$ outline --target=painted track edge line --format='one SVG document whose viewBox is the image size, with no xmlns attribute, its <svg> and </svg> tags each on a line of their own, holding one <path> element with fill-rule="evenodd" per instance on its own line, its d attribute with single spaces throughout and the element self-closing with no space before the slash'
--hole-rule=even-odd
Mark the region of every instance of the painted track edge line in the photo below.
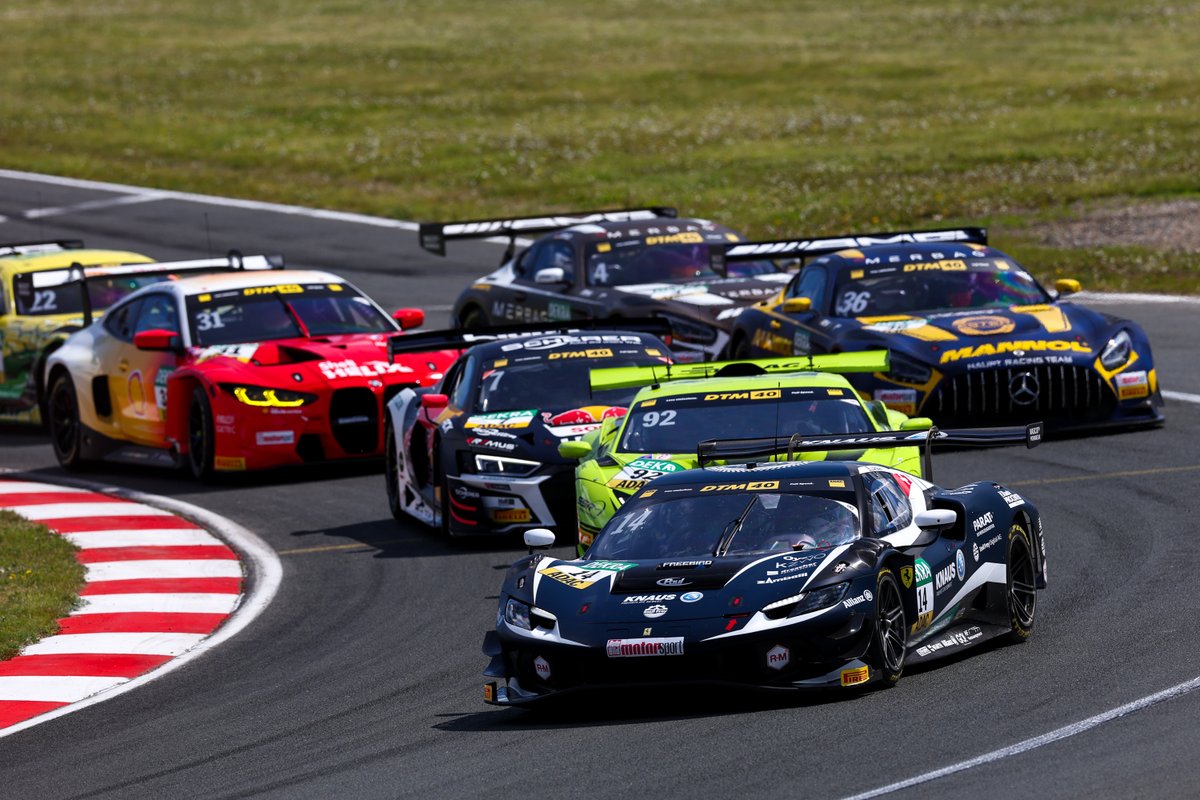
<svg viewBox="0 0 1200 800">
<path fill-rule="evenodd" d="M 927 783 L 980 766 L 1024 753 L 1088 731 L 1101 725 L 1163 702 L 1188 694 L 1200 688 L 1200 676 L 1077 722 L 1066 725 L 1041 735 L 935 770 L 881 787 L 845 797 L 841 800 L 868 800 Z"/>
<path fill-rule="evenodd" d="M 1200 394 L 1195 394 L 1163 390 L 1162 394 L 1165 399 L 1196 404 L 1200 404 Z"/>
<path fill-rule="evenodd" d="M 113 698 L 163 676 L 186 664 L 239 633 L 265 610 L 276 595 L 282 580 L 283 566 L 273 549 L 260 537 L 242 526 L 215 513 L 183 501 L 87 481 L 54 476 L 33 475 L 27 472 L 5 469 L 0 471 L 7 476 L 26 475 L 48 483 L 85 488 L 164 508 L 194 521 L 228 541 L 245 560 L 251 571 L 248 593 L 219 629 L 187 651 L 144 674 L 78 702 L 48 712 L 0 730 L 0 738 Z"/>
</svg>

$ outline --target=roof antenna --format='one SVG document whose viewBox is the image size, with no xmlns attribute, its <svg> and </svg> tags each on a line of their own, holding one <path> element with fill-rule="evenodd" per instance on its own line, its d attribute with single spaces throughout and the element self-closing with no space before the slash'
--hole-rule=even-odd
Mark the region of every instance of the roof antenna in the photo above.
<svg viewBox="0 0 1200 800">
<path fill-rule="evenodd" d="M 209 216 L 207 211 L 203 212 L 204 217 L 206 237 L 207 238 L 208 252 L 209 257 L 212 258 L 214 252 L 211 237 L 211 230 L 209 222 Z"/>
</svg>

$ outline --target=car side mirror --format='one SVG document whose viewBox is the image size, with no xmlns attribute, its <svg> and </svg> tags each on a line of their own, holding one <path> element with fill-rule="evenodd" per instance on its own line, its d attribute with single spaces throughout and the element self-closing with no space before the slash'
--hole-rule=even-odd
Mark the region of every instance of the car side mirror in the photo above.
<svg viewBox="0 0 1200 800">
<path fill-rule="evenodd" d="M 590 443 L 582 440 L 569 440 L 561 442 L 558 446 L 558 451 L 559 455 L 565 458 L 577 460 L 584 458 L 591 453 L 592 447 Z"/>
<path fill-rule="evenodd" d="M 1081 283 L 1075 279 L 1059 279 L 1055 281 L 1054 286 L 1059 295 L 1067 295 L 1076 293 L 1082 290 Z"/>
<path fill-rule="evenodd" d="M 133 343 L 137 349 L 147 351 L 176 351 L 180 349 L 180 336 L 175 332 L 163 329 L 151 329 L 135 333 Z"/>
<path fill-rule="evenodd" d="M 555 267 L 542 269 L 535 273 L 534 278 L 535 284 L 555 284 L 566 283 L 565 273 L 562 268 Z"/>
<path fill-rule="evenodd" d="M 954 509 L 937 508 L 939 509 L 928 509 L 917 513 L 914 520 L 915 524 L 923 530 L 937 530 L 951 527 L 957 522 L 958 514 Z"/>
<path fill-rule="evenodd" d="M 394 311 L 391 316 L 400 326 L 402 330 L 407 330 L 419 327 L 425 322 L 425 314 L 422 309 L 414 308 L 402 308 Z"/>
<path fill-rule="evenodd" d="M 531 554 L 536 549 L 543 549 L 551 547 L 555 542 L 555 535 L 551 530 L 543 528 L 534 528 L 524 532 L 523 537 L 524 542 L 529 549 Z"/>
<path fill-rule="evenodd" d="M 449 399 L 447 395 L 438 393 L 429 393 L 421 395 L 421 407 L 430 411 L 439 411 L 448 405 Z"/>
<path fill-rule="evenodd" d="M 900 430 L 905 431 L 916 431 L 929 430 L 933 425 L 932 419 L 926 417 L 912 417 L 901 423 Z"/>
<path fill-rule="evenodd" d="M 784 300 L 782 308 L 784 313 L 805 313 L 812 310 L 812 302 L 810 298 L 804 297 L 795 297 Z"/>
</svg>

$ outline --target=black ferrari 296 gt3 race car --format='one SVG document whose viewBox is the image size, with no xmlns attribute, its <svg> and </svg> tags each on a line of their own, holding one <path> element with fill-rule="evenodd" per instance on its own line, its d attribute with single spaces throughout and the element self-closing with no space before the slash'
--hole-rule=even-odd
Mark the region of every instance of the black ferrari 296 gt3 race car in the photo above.
<svg viewBox="0 0 1200 800">
<path fill-rule="evenodd" d="M 1047 584 L 1041 516 L 1024 497 L 988 480 L 948 490 L 896 469 L 854 461 L 759 461 L 676 472 L 654 480 L 621 507 L 582 559 L 561 560 L 534 553 L 513 564 L 501 590 L 495 629 L 486 635 L 485 700 L 502 705 L 527 704 L 576 689 L 674 683 L 723 683 L 766 688 L 849 687 L 897 683 L 905 666 L 953 654 L 997 636 L 1026 639 L 1034 626 L 1037 592 Z M 701 464 L 870 445 L 875 448 L 937 443 L 976 445 L 1041 441 L 1041 425 L 1025 429 L 889 432 L 700 443 Z M 551 531 L 533 530 L 524 535 L 531 548 L 554 542 Z"/>
<path fill-rule="evenodd" d="M 667 330 L 660 321 L 627 321 L 630 330 L 614 330 L 585 322 L 571 326 L 517 325 L 472 331 L 450 330 L 395 337 L 389 341 L 391 355 L 467 348 L 434 388 L 402 391 L 388 403 L 385 416 L 386 482 L 390 508 L 397 519 L 406 514 L 452 535 L 501 534 L 543 525 L 575 530 L 574 461 L 559 455 L 558 445 L 621 419 L 638 388 L 591 391 L 588 370 L 597 365 L 619 367 L 670 363 L 669 346 L 647 330 Z"/>
<path fill-rule="evenodd" d="M 744 238 L 725 226 L 699 219 L 678 218 L 674 208 L 657 207 L 503 219 L 421 224 L 420 244 L 434 254 L 444 255 L 446 240 L 510 236 L 510 246 L 498 270 L 473 282 L 457 299 L 453 311 L 454 324 L 466 328 L 515 322 L 609 319 L 619 328 L 622 318 L 656 316 L 670 321 L 677 358 L 710 361 L 727 347 L 731 322 L 746 305 L 776 294 L 790 276 L 767 259 L 742 260 L 727 270 L 724 258 L 725 247 Z M 516 236 L 544 234 L 527 249 L 513 257 Z"/>
</svg>

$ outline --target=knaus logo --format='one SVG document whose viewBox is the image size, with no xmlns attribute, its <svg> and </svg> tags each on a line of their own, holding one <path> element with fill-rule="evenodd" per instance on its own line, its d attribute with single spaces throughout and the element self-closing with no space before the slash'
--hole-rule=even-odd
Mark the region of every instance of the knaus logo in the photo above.
<svg viewBox="0 0 1200 800">
<path fill-rule="evenodd" d="M 957 572 L 955 563 L 951 563 L 944 568 L 938 571 L 935 575 L 935 589 L 939 591 L 945 586 L 953 582 L 957 579 Z"/>
<path fill-rule="evenodd" d="M 870 602 L 873 598 L 873 593 L 869 590 L 864 590 L 862 595 L 855 597 L 846 599 L 843 603 L 844 608 L 851 608 L 865 602 Z"/>
</svg>

